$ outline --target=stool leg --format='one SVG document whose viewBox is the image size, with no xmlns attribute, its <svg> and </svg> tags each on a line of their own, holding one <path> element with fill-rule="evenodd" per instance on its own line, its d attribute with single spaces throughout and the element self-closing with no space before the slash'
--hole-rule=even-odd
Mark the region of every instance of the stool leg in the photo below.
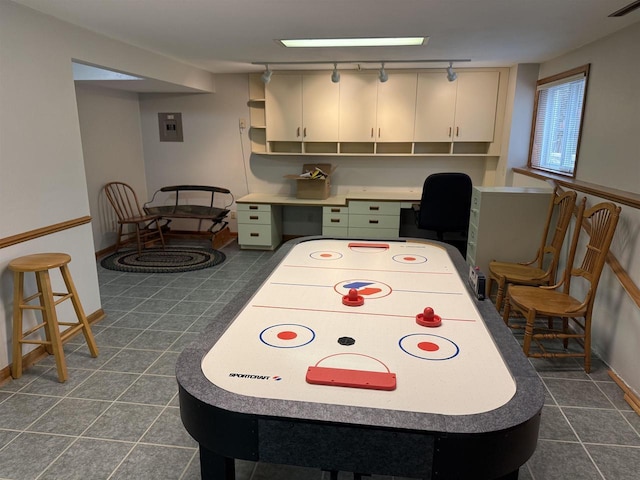
<svg viewBox="0 0 640 480">
<path fill-rule="evenodd" d="M 71 300 L 78 320 L 82 325 L 82 331 L 86 342 L 89 348 L 92 357 L 97 357 L 99 352 L 89 324 L 84 311 L 67 265 L 60 266 L 60 268 L 67 290 L 71 295 Z"/>
<path fill-rule="evenodd" d="M 51 345 L 55 359 L 59 381 L 64 382 L 67 380 L 68 376 L 57 317 L 49 274 L 48 270 L 36 272 L 36 276 L 39 277 L 39 283 L 42 287 L 41 291 L 44 307 L 43 314 L 46 324 L 45 329 L 49 330 L 49 334 L 51 341 Z"/>
<path fill-rule="evenodd" d="M 45 314 L 45 306 L 44 299 L 45 297 L 42 292 L 47 287 L 43 285 L 43 280 L 39 273 L 40 272 L 35 272 L 35 276 L 37 287 L 39 294 L 39 298 L 38 298 L 41 309 L 42 317 L 43 322 L 47 323 L 47 318 Z M 46 341 L 43 346 L 44 346 L 46 352 L 50 355 L 54 355 L 52 339 L 49 328 L 45 325 L 44 329 Z"/>
<path fill-rule="evenodd" d="M 12 351 L 12 361 L 11 374 L 14 379 L 19 379 L 22 375 L 22 350 L 20 341 L 23 333 L 22 318 L 23 312 L 21 306 L 24 296 L 23 292 L 24 288 L 23 284 L 24 278 L 24 274 L 21 272 L 14 272 L 14 292 L 13 315 Z"/>
</svg>

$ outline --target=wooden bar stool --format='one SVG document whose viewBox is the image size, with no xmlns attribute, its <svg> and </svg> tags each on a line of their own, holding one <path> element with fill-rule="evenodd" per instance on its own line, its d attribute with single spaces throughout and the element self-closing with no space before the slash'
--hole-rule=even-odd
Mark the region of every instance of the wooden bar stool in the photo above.
<svg viewBox="0 0 640 480">
<path fill-rule="evenodd" d="M 98 349 L 67 266 L 71 259 L 68 254 L 60 253 L 39 253 L 16 258 L 9 263 L 9 269 L 14 272 L 14 302 L 13 319 L 12 364 L 11 373 L 13 378 L 20 378 L 22 374 L 22 344 L 26 343 L 43 345 L 48 353 L 54 355 L 58 374 L 59 382 L 65 382 L 68 377 L 62 344 L 81 329 L 93 358 L 98 356 Z M 57 305 L 67 299 L 71 300 L 78 322 L 58 322 L 56 310 Z M 40 310 L 43 322 L 23 333 L 23 310 Z M 66 293 L 57 293 L 52 291 L 49 270 L 59 268 L 67 289 Z M 35 274 L 38 292 L 26 298 L 24 296 L 24 275 L 27 271 Z M 35 339 L 31 340 L 26 338 L 44 327 L 46 340 Z M 28 304 L 35 299 L 39 299 L 39 305 Z M 59 325 L 70 327 L 60 333 Z"/>
</svg>

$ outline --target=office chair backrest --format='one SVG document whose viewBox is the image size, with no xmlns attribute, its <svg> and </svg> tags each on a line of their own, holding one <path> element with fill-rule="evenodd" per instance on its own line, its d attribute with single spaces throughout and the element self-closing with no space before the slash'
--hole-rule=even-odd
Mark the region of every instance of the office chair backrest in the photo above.
<svg viewBox="0 0 640 480">
<path fill-rule="evenodd" d="M 436 231 L 440 239 L 443 232 L 459 232 L 468 230 L 472 190 L 472 182 L 469 176 L 463 173 L 436 173 L 427 177 L 424 183 L 417 226 L 422 229 Z"/>
</svg>

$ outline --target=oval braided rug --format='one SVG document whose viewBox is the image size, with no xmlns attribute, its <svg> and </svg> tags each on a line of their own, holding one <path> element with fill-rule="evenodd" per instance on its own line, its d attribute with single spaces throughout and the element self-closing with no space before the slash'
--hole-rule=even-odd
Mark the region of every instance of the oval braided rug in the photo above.
<svg viewBox="0 0 640 480">
<path fill-rule="evenodd" d="M 199 270 L 221 264 L 226 258 L 225 254 L 217 250 L 196 248 L 167 248 L 163 249 L 144 249 L 140 255 L 137 251 L 122 251 L 111 255 L 101 260 L 101 265 L 105 268 L 111 270 L 136 273 L 173 273 Z"/>
</svg>

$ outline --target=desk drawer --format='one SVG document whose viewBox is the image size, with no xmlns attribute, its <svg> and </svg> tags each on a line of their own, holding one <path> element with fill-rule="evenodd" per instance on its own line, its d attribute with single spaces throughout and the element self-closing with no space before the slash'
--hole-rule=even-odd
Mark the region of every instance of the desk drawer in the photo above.
<svg viewBox="0 0 640 480">
<path fill-rule="evenodd" d="M 323 216 L 339 214 L 347 214 L 349 210 L 347 206 L 324 206 L 323 209 Z"/>
<path fill-rule="evenodd" d="M 271 211 L 240 211 L 240 209 L 237 213 L 238 217 L 238 223 L 246 224 L 267 225 L 271 224 Z"/>
<path fill-rule="evenodd" d="M 400 216 L 400 202 L 360 201 L 349 201 L 349 214 L 364 214 L 387 215 L 393 215 Z"/>
<path fill-rule="evenodd" d="M 251 245 L 272 246 L 272 229 L 271 225 L 244 225 L 238 229 L 238 243 L 241 245 Z"/>
<path fill-rule="evenodd" d="M 347 227 L 349 223 L 349 215 L 345 213 L 323 213 L 323 231 L 325 227 Z"/>
<path fill-rule="evenodd" d="M 399 230 L 400 220 L 399 215 L 395 216 L 387 215 L 355 215 L 349 214 L 349 227 L 362 228 L 369 228 L 394 229 L 396 233 L 395 232 L 396 237 Z"/>
<path fill-rule="evenodd" d="M 250 212 L 271 212 L 272 208 L 270 204 L 251 204 L 237 203 L 237 211 L 239 212 L 243 211 Z"/>
</svg>

